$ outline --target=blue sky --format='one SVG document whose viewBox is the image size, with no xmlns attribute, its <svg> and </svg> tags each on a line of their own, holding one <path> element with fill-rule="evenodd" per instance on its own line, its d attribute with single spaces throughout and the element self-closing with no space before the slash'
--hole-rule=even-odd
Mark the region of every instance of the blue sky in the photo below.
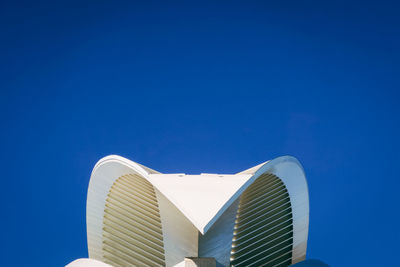
<svg viewBox="0 0 400 267">
<path fill-rule="evenodd" d="M 310 189 L 310 224 L 308 258 L 318 258 L 334 266 L 393 266 L 399 249 L 399 222 L 398 175 L 400 123 L 399 114 L 400 26 L 399 5 L 387 1 L 357 2 L 251 1 L 143 3 L 110 1 L 76 2 L 31 2 L 1 1 L 0 6 L 0 147 L 2 194 L 1 238 L 0 253 L 4 266 L 61 266 L 77 258 L 87 257 L 85 214 L 86 193 L 91 170 L 98 159 L 109 154 L 118 154 L 163 172 L 181 172 L 196 174 L 201 172 L 234 173 L 281 155 L 294 155 L 304 166 Z"/>
</svg>

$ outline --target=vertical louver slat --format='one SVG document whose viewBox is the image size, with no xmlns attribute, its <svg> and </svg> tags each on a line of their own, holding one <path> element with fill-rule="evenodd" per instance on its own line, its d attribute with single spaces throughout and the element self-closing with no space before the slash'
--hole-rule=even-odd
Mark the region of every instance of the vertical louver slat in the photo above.
<svg viewBox="0 0 400 267">
<path fill-rule="evenodd" d="M 128 174 L 120 177 L 115 181 L 110 190 L 107 198 L 104 212 L 103 225 L 103 257 L 105 262 L 115 266 L 165 266 L 165 253 L 163 245 L 163 240 L 160 216 L 156 195 L 153 186 L 143 178 L 137 175 Z"/>
<path fill-rule="evenodd" d="M 241 196 L 236 218 L 234 230 L 234 236 L 232 240 L 231 259 L 231 266 L 287 266 L 291 265 L 293 238 L 292 212 L 289 195 L 287 190 L 280 178 L 272 174 L 263 174 L 250 186 L 249 186 Z"/>
</svg>

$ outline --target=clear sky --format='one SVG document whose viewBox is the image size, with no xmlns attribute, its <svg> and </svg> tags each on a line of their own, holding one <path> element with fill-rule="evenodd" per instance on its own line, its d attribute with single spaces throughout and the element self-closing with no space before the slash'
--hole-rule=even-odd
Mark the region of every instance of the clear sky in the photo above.
<svg viewBox="0 0 400 267">
<path fill-rule="evenodd" d="M 399 249 L 399 193 L 400 79 L 400 29 L 399 6 L 390 2 L 316 1 L 274 1 L 178 2 L 162 3 L 147 1 L 143 4 L 133 2 L 101 1 L 30 2 L 0 1 L 0 97 L 1 221 L 1 266 L 61 266 L 77 258 L 87 257 L 85 214 L 86 195 L 90 173 L 97 160 L 109 154 L 118 154 L 162 172 L 208 173 L 234 173 L 281 155 L 294 155 L 304 166 L 310 189 L 310 223 L 308 258 L 318 258 L 334 266 L 394 266 Z"/>
</svg>

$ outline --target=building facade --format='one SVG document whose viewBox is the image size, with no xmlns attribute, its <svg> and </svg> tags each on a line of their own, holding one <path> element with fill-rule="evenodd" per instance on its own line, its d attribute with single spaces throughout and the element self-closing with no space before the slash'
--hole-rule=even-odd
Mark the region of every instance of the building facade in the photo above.
<svg viewBox="0 0 400 267">
<path fill-rule="evenodd" d="M 302 166 L 294 157 L 286 156 L 277 158 L 236 174 L 211 174 L 189 175 L 181 173 L 163 174 L 134 162 L 118 156 L 109 156 L 102 159 L 95 165 L 90 180 L 87 199 L 87 231 L 89 258 L 104 264 L 115 266 L 188 266 L 187 258 L 213 259 L 216 266 L 288 266 L 303 261 L 306 255 L 309 218 L 309 203 L 307 183 Z M 88 264 L 88 260 L 84 262 L 72 262 L 78 264 Z"/>
</svg>

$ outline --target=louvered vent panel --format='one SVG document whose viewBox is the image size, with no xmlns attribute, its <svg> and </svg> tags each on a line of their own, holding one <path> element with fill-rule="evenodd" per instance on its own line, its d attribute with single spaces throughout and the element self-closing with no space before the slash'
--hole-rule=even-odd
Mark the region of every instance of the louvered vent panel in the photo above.
<svg viewBox="0 0 400 267">
<path fill-rule="evenodd" d="M 163 244 L 162 229 L 157 199 L 152 185 L 142 177 L 135 175 L 126 175 L 120 177 L 116 180 L 111 188 L 106 201 L 103 223 L 103 255 L 105 262 L 115 266 L 165 266 L 165 257 Z"/>
<path fill-rule="evenodd" d="M 293 236 L 292 215 L 291 206 L 288 192 L 282 181 L 276 176 L 272 174 L 263 174 L 252 185 L 245 190 L 241 197 L 235 223 L 231 254 L 231 266 L 291 266 Z"/>
</svg>

